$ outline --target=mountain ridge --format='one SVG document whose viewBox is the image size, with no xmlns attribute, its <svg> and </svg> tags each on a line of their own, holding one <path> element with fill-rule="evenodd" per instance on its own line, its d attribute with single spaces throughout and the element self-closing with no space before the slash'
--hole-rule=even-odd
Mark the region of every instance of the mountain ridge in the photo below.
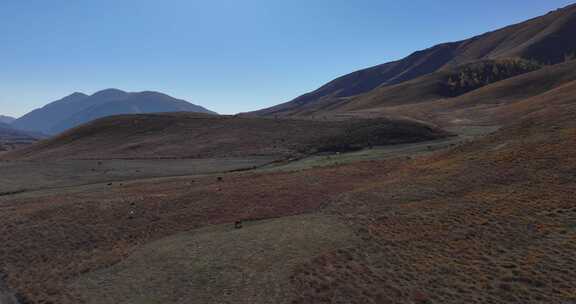
<svg viewBox="0 0 576 304">
<path fill-rule="evenodd" d="M 460 41 L 439 44 L 423 50 L 417 51 L 402 59 L 359 70 L 339 77 L 327 83 L 316 90 L 302 95 L 288 102 L 246 114 L 253 115 L 269 116 L 274 115 L 287 116 L 312 115 L 306 111 L 313 105 L 320 103 L 327 105 L 335 104 L 345 99 L 372 91 L 379 88 L 398 84 L 440 71 L 481 60 L 488 60 L 516 58 L 534 61 L 543 64 L 555 64 L 564 61 L 570 56 L 576 55 L 576 40 L 572 38 L 576 35 L 576 3 L 544 15 Z"/>
</svg>

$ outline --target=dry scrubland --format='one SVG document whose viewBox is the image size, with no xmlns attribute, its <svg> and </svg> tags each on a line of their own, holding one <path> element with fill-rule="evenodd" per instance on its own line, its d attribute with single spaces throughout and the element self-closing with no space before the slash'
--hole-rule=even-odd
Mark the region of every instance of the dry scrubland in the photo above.
<svg viewBox="0 0 576 304">
<path fill-rule="evenodd" d="M 576 5 L 540 17 L 468 40 L 439 45 L 397 61 L 349 74 L 291 102 L 258 112 L 271 118 L 258 118 L 181 114 L 119 116 L 98 120 L 19 151 L 2 153 L 0 168 L 3 193 L 0 197 L 0 298 L 14 290 L 21 303 L 68 304 L 163 303 L 417 303 L 576 303 L 576 93 L 576 62 L 573 58 Z M 455 138 L 449 133 L 414 119 L 435 123 L 469 135 Z M 302 120 L 280 119 L 274 116 L 302 116 Z M 235 221 L 243 220 L 244 229 L 233 229 Z M 382 118 L 386 115 L 401 115 L 412 119 Z M 479 137 L 487 130 L 496 132 Z M 389 147 L 371 146 L 401 144 Z"/>
<path fill-rule="evenodd" d="M 405 119 L 381 119 L 345 121 L 286 120 L 225 117 L 196 114 L 161 114 L 112 117 L 96 121 L 30 147 L 3 155 L 1 164 L 0 224 L 3 246 L 0 250 L 0 268 L 23 302 L 78 302 L 82 297 L 70 283 L 85 273 L 115 264 L 145 243 L 176 233 L 209 225 L 229 223 L 239 219 L 255 220 L 308 213 L 319 208 L 333 193 L 332 185 L 342 189 L 349 187 L 347 180 L 334 178 L 323 187 L 317 188 L 314 181 L 306 186 L 314 194 L 305 200 L 291 186 L 302 182 L 297 175 L 261 175 L 233 173 L 280 161 L 279 166 L 289 158 L 301 157 L 311 153 L 354 150 L 373 145 L 413 142 L 445 138 L 451 134 L 429 125 Z M 272 186 L 266 182 L 271 178 L 275 180 Z"/>
<path fill-rule="evenodd" d="M 243 303 L 465 303 L 568 303 L 576 300 L 576 260 L 573 254 L 576 248 L 576 110 L 574 102 L 575 81 L 569 81 L 510 106 L 497 107 L 494 112 L 516 118 L 495 133 L 461 144 L 440 145 L 437 141 L 421 143 L 421 149 L 392 147 L 397 156 L 351 163 L 349 158 L 387 154 L 386 150 L 361 151 L 336 157 L 339 161 L 320 164 L 313 158 L 270 169 L 128 181 L 39 190 L 0 196 L 0 270 L 7 275 L 7 283 L 25 303 L 147 303 L 182 303 L 210 303 L 212 298 Z M 246 221 L 242 231 L 231 229 L 236 220 Z M 46 156 L 51 150 L 40 148 L 37 155 Z M 482 126 L 466 129 L 481 134 Z M 283 264 L 277 267 L 258 267 L 262 265 Z M 65 146 L 54 145 L 57 152 Z"/>
<path fill-rule="evenodd" d="M 212 174 L 222 172 L 246 170 L 263 166 L 275 161 L 275 157 L 255 157 L 212 159 L 159 159 L 153 160 L 147 159 L 125 160 L 71 160 L 49 161 L 0 161 L 0 196 L 15 192 L 30 192 L 45 189 L 52 189 L 56 192 L 76 186 L 104 183 L 120 183 L 136 179 L 150 179 L 161 177 L 182 176 Z"/>
<path fill-rule="evenodd" d="M 188 289 L 198 290 L 204 296 L 194 299 L 193 303 L 210 303 L 209 297 L 235 298 L 241 303 L 387 303 L 510 303 L 562 303 L 575 300 L 576 203 L 572 195 L 576 185 L 576 127 L 573 108 L 557 112 L 546 111 L 535 114 L 523 123 L 508 127 L 479 140 L 409 160 L 405 157 L 296 171 L 267 173 L 247 172 L 215 176 L 174 178 L 150 182 L 136 181 L 122 185 L 97 185 L 72 189 L 65 194 L 51 193 L 1 198 L 0 243 L 0 266 L 8 275 L 8 283 L 17 291 L 36 302 L 75 303 L 80 299 L 93 303 L 142 303 L 137 286 L 148 269 L 159 276 L 148 282 L 158 293 L 146 293 L 149 303 L 190 303 Z M 285 254 L 291 270 L 255 267 L 259 261 L 277 260 Z M 293 242 L 318 243 L 305 257 L 294 257 Z M 311 234 L 293 234 L 294 239 L 279 237 L 300 225 L 309 225 Z M 224 248 L 212 259 L 193 248 L 216 248 L 220 239 Z M 253 288 L 262 282 L 262 276 L 273 278 L 275 283 L 262 292 Z M 248 222 L 241 232 L 231 229 L 232 223 L 240 218 Z M 315 218 L 330 218 L 321 224 L 323 232 L 315 234 Z M 230 262 L 238 258 L 245 262 L 236 265 Z M 201 269 L 202 276 L 198 277 L 194 269 Z M 163 253 L 175 259 L 162 259 Z M 305 222 L 295 226 L 292 220 Z M 191 252 L 180 257 L 177 252 Z"/>
<path fill-rule="evenodd" d="M 355 227 L 366 242 L 361 246 L 328 253 L 303 266 L 293 275 L 293 282 L 301 292 L 296 303 L 388 303 L 567 303 L 576 300 L 574 274 L 576 270 L 576 260 L 573 253 L 576 248 L 576 202 L 573 195 L 576 184 L 575 147 L 576 130 L 571 122 L 570 128 L 557 128 L 526 124 L 515 130 L 507 130 L 482 141 L 413 163 L 388 179 L 369 182 L 361 188 L 345 194 L 328 207 L 327 212 L 339 214 Z M 524 140 L 508 140 L 511 132 L 526 136 Z"/>
<path fill-rule="evenodd" d="M 180 234 L 151 243 L 138 250 L 128 258 L 115 266 L 82 277 L 73 285 L 89 299 L 89 303 L 222 303 L 283 303 L 293 295 L 294 289 L 289 282 L 290 276 L 294 268 L 307 261 L 312 256 L 353 244 L 355 237 L 352 230 L 331 217 L 310 215 L 279 218 L 244 224 L 243 229 L 237 230 L 231 225 L 219 225 Z"/>
</svg>

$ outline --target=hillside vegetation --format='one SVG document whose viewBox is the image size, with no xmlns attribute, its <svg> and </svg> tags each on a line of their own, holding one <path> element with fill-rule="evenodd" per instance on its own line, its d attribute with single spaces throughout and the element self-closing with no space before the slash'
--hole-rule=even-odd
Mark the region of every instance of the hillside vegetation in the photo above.
<svg viewBox="0 0 576 304">
<path fill-rule="evenodd" d="M 481 61 L 456 67 L 454 70 L 449 72 L 445 79 L 445 86 L 444 88 L 446 97 L 455 97 L 493 83 L 539 69 L 542 65 L 532 61 L 517 59 L 509 59 L 505 60 L 497 60 Z"/>
<path fill-rule="evenodd" d="M 192 158 L 218 158 L 248 156 L 274 156 L 280 159 L 289 158 L 332 149 L 333 145 L 349 149 L 361 148 L 376 145 L 385 145 L 430 140 L 445 137 L 451 135 L 433 126 L 410 120 L 378 118 L 373 120 L 327 121 L 251 118 L 183 113 L 169 114 L 156 114 L 116 116 L 101 119 L 66 132 L 58 136 L 41 142 L 35 145 L 3 156 L 7 159 L 43 160 L 48 159 L 98 159 L 121 158 L 125 159 Z"/>
</svg>

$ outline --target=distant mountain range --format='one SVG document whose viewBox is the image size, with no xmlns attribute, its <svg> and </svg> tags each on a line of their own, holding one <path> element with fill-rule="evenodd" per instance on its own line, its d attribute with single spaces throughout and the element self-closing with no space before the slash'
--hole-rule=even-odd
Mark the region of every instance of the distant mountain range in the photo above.
<svg viewBox="0 0 576 304">
<path fill-rule="evenodd" d="M 14 121 L 11 125 L 19 129 L 40 132 L 47 134 L 57 134 L 64 131 L 95 119 L 113 115 L 126 114 L 135 114 L 165 112 L 192 112 L 216 114 L 211 111 L 183 100 L 177 99 L 162 93 L 149 91 L 133 93 L 115 89 L 106 89 L 90 95 L 75 93 L 33 111 Z"/>
<path fill-rule="evenodd" d="M 17 119 L 14 118 L 9 116 L 0 115 L 0 123 L 9 124 L 10 124 Z"/>
<path fill-rule="evenodd" d="M 561 63 L 576 58 L 576 5 L 571 5 L 536 18 L 462 41 L 441 44 L 428 49 L 416 52 L 403 59 L 354 72 L 336 79 L 313 91 L 286 103 L 249 114 L 268 116 L 311 116 L 354 111 L 415 103 L 458 96 L 498 81 L 525 73 L 531 72 L 544 66 Z"/>
</svg>

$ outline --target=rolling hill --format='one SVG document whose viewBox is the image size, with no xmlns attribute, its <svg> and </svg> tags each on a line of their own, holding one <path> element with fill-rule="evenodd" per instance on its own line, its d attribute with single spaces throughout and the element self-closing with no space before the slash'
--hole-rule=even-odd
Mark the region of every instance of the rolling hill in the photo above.
<svg viewBox="0 0 576 304">
<path fill-rule="evenodd" d="M 331 121 L 293 120 L 288 119 L 248 118 L 189 113 L 123 115 L 103 118 L 70 130 L 35 145 L 4 156 L 13 159 L 98 159 L 121 158 L 125 159 L 190 158 L 218 158 L 248 156 L 276 156 L 280 159 L 316 152 L 329 151 L 348 151 L 370 146 L 414 142 L 446 137 L 450 134 L 438 128 L 417 121 L 381 118 L 370 120 Z"/>
<path fill-rule="evenodd" d="M 39 109 L 34 110 L 13 122 L 14 126 L 20 129 L 43 132 L 47 134 L 57 134 L 68 129 L 95 119 L 112 115 L 163 112 L 187 112 L 214 113 L 202 107 L 156 92 L 146 92 L 130 93 L 115 89 L 106 89 L 89 96 L 82 93 L 74 93 L 57 101 L 51 103 Z"/>
<path fill-rule="evenodd" d="M 330 82 L 313 92 L 305 94 L 289 102 L 251 113 L 253 115 L 270 115 L 299 116 L 322 115 L 324 111 L 337 111 L 343 104 L 348 108 L 355 108 L 368 105 L 377 107 L 386 102 L 389 94 L 395 97 L 408 89 L 407 96 L 396 100 L 395 102 L 426 100 L 438 93 L 438 85 L 433 84 L 441 79 L 444 72 L 449 73 L 463 69 L 471 64 L 488 61 L 511 60 L 523 60 L 531 62 L 535 65 L 547 65 L 561 63 L 576 56 L 576 42 L 573 38 L 576 34 L 576 5 L 572 5 L 528 21 L 461 41 L 441 44 L 428 49 L 416 52 L 403 59 L 354 72 L 336 79 Z M 484 74 L 491 77 L 478 82 L 475 86 L 464 88 L 473 89 L 500 79 L 493 73 Z M 371 94 L 370 101 L 361 100 L 358 105 L 353 104 L 358 100 L 350 98 L 362 94 Z M 505 76 L 510 77 L 523 72 L 533 71 L 533 67 L 517 70 Z M 430 77 L 422 77 L 435 72 L 441 73 Z M 403 86 L 389 87 L 403 83 L 407 83 Z"/>
</svg>

